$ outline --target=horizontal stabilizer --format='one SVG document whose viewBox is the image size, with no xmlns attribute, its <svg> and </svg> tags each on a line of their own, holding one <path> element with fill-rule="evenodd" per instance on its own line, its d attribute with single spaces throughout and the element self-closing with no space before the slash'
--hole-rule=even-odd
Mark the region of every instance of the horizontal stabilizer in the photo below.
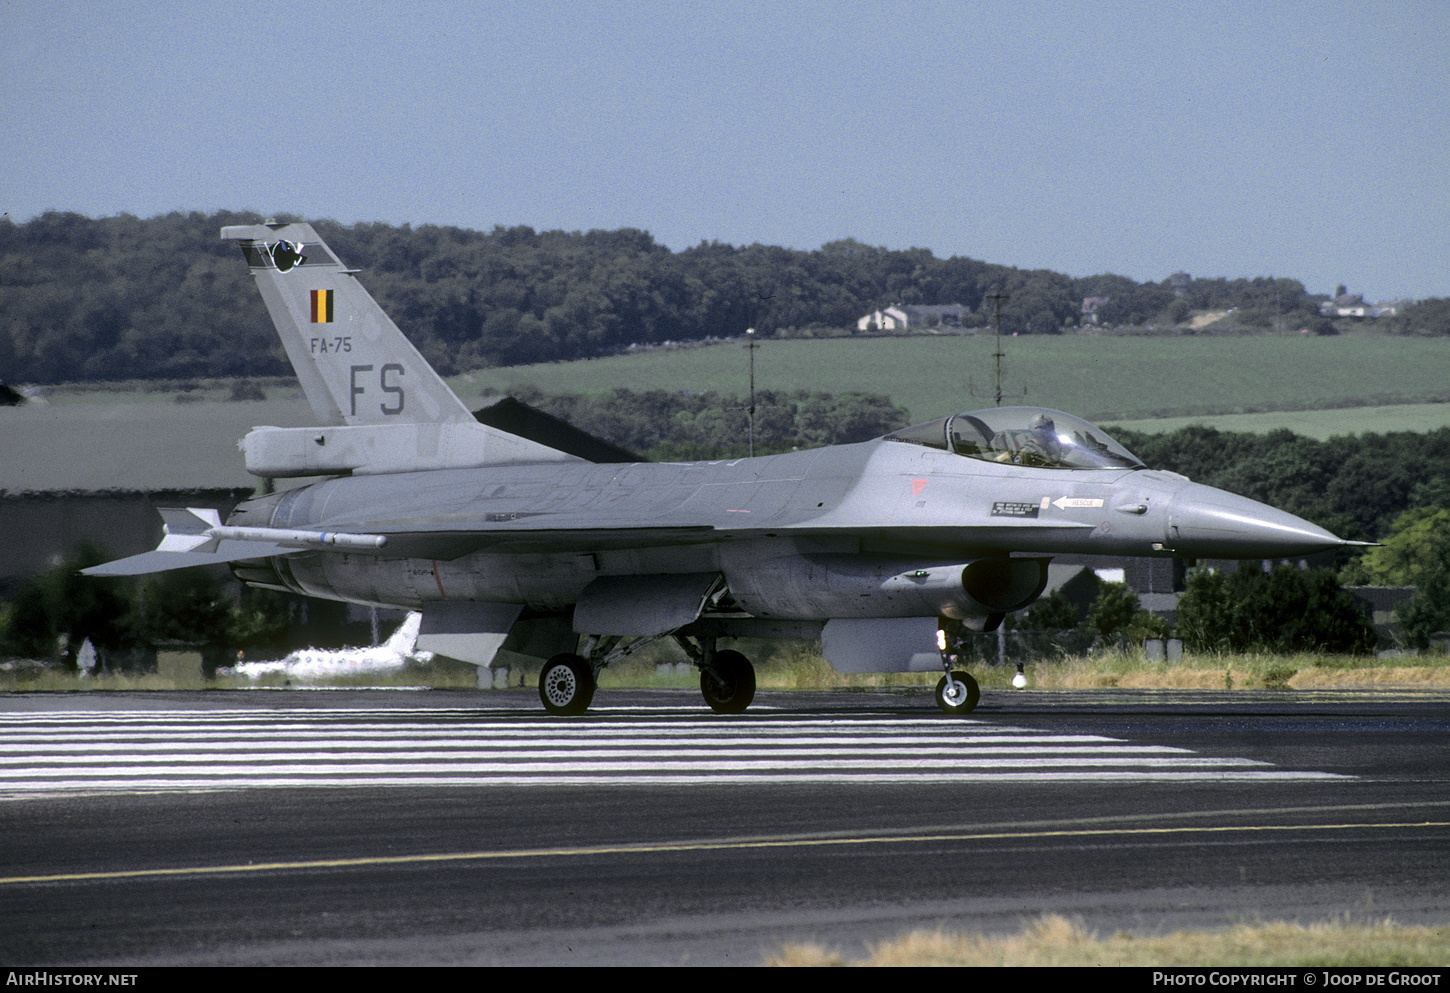
<svg viewBox="0 0 1450 993">
<path fill-rule="evenodd" d="M 497 399 L 476 410 L 474 416 L 477 421 L 490 427 L 596 464 L 639 463 L 650 461 L 644 456 L 582 430 L 562 419 L 531 406 L 509 395 Z"/>
<path fill-rule="evenodd" d="M 258 527 L 230 527 L 222 525 L 217 511 L 209 508 L 160 508 L 164 523 L 164 536 L 156 550 L 82 570 L 85 575 L 102 577 L 138 575 L 311 551 L 379 551 L 387 544 L 387 536 Z"/>
<path fill-rule="evenodd" d="M 336 474 L 372 474 L 495 465 L 581 461 L 577 457 L 474 421 L 302 428 L 258 427 L 245 436 L 241 445 L 248 471 L 263 478 L 280 478 Z"/>
<path fill-rule="evenodd" d="M 180 552 L 156 550 L 81 570 L 84 575 L 100 577 L 135 576 L 201 566 L 215 565 L 266 557 L 296 553 L 300 549 L 257 542 L 241 542 L 221 541 L 216 550 L 209 552 Z"/>
</svg>

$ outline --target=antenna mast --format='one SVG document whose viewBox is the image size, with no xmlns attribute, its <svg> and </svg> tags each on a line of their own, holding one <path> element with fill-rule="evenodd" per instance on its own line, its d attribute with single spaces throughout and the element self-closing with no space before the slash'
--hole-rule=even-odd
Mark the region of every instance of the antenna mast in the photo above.
<svg viewBox="0 0 1450 993">
<path fill-rule="evenodd" d="M 1000 322 L 1002 303 L 1010 299 L 1010 294 L 1000 293 L 987 294 L 984 299 L 994 301 L 994 325 L 996 338 L 995 365 L 995 405 L 1000 407 L 1002 400 L 1002 359 L 1005 355 L 1002 351 Z"/>
<path fill-rule="evenodd" d="M 754 354 L 756 346 L 755 329 L 751 327 L 746 330 L 748 341 L 747 347 L 749 354 L 749 404 L 747 408 L 748 417 L 749 457 L 754 458 L 753 443 L 755 410 L 756 412 L 755 393 Z"/>
<path fill-rule="evenodd" d="M 757 405 L 756 400 L 755 374 L 754 367 L 754 351 L 758 347 L 755 328 L 749 326 L 746 330 L 747 342 L 747 349 L 749 353 L 749 396 L 748 405 L 744 407 L 728 407 L 729 410 L 743 410 L 747 413 L 749 448 L 749 457 L 754 458 L 754 423 L 757 406 L 772 407 L 776 404 Z"/>
</svg>

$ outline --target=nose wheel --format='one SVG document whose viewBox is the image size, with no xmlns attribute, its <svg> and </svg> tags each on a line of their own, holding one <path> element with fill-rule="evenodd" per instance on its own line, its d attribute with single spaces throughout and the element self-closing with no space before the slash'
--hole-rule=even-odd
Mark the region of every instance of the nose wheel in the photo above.
<svg viewBox="0 0 1450 993">
<path fill-rule="evenodd" d="M 962 671 L 952 671 L 940 680 L 936 689 L 936 701 L 941 710 L 950 715 L 963 715 L 972 711 L 978 703 L 980 692 L 978 684 L 970 674 Z"/>
</svg>

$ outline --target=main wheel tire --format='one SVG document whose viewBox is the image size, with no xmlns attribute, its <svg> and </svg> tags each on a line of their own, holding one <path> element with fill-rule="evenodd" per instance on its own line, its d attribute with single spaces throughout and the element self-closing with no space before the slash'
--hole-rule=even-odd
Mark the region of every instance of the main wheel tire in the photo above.
<svg viewBox="0 0 1450 993">
<path fill-rule="evenodd" d="M 948 714 L 963 715 L 972 711 L 979 701 L 980 691 L 978 684 L 970 674 L 960 671 L 953 671 L 950 676 L 950 686 L 948 676 L 943 676 L 936 689 L 936 701 L 941 710 Z"/>
<path fill-rule="evenodd" d="M 726 650 L 714 653 L 708 665 L 702 668 L 700 680 L 701 692 L 706 702 L 717 714 L 736 714 L 744 712 L 753 700 L 756 687 L 756 679 L 752 663 L 739 652 Z"/>
<path fill-rule="evenodd" d="M 539 696 L 546 710 L 558 716 L 572 716 L 584 713 L 590 704 L 595 690 L 595 684 L 592 668 L 586 660 L 572 652 L 553 656 L 544 666 L 539 676 Z"/>
</svg>

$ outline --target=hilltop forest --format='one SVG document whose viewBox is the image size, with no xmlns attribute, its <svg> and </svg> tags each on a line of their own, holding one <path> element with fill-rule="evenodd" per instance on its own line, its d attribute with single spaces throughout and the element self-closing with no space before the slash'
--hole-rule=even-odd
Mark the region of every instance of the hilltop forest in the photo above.
<svg viewBox="0 0 1450 993">
<path fill-rule="evenodd" d="M 434 226 L 316 223 L 316 227 L 437 369 L 446 375 L 482 367 L 574 359 L 616 352 L 630 345 L 736 336 L 751 326 L 766 336 L 844 333 L 864 314 L 890 304 L 958 303 L 971 308 L 967 326 L 989 324 L 988 294 L 1010 294 L 1002 313 L 1004 332 L 1055 333 L 1078 324 L 1084 297 L 1108 297 L 1097 316 L 1103 324 L 1170 327 L 1195 311 L 1233 309 L 1237 326 L 1267 329 L 1277 318 L 1327 331 L 1303 285 L 1294 279 L 1193 279 L 1180 297 L 1164 282 L 1142 283 L 1111 274 L 1077 278 L 1046 270 L 1023 270 L 963 257 L 937 258 L 927 248 L 887 249 L 841 239 L 811 251 L 707 242 L 675 253 L 641 230 L 570 232 L 497 227 L 489 232 Z M 288 375 L 291 371 L 236 249 L 217 238 L 222 225 L 260 222 L 257 213 L 178 213 L 147 219 L 124 215 L 93 220 L 75 213 L 50 212 L 22 224 L 0 220 L 0 381 L 48 384 L 70 381 Z M 1450 332 L 1450 313 L 1432 315 Z"/>
</svg>

